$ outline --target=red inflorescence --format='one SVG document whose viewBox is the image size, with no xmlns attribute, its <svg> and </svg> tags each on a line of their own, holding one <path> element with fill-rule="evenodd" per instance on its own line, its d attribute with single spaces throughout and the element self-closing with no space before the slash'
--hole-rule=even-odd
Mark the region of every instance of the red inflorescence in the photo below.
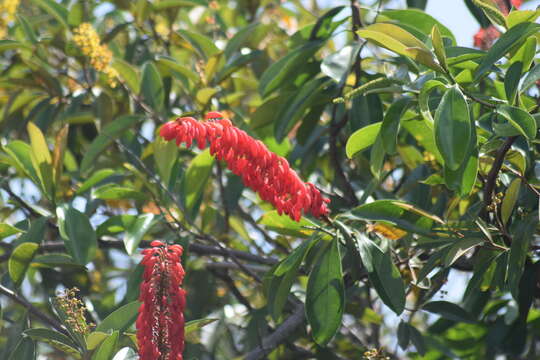
<svg viewBox="0 0 540 360">
<path fill-rule="evenodd" d="M 136 323 L 140 360 L 183 360 L 182 354 L 184 347 L 184 324 L 185 292 L 181 287 L 185 272 L 180 262 L 183 249 L 180 245 L 172 245 L 168 246 L 159 241 L 152 241 L 151 247 L 142 251 L 144 257 L 141 263 L 144 267 L 143 281 L 140 287 L 140 295 L 139 299 L 142 303 L 139 309 L 139 313 Z"/>
<path fill-rule="evenodd" d="M 244 131 L 232 125 L 231 121 L 223 117 L 220 113 L 211 112 L 206 115 L 206 122 L 200 122 L 190 117 L 184 117 L 163 125 L 159 134 L 167 141 L 175 139 L 178 146 L 183 142 L 189 148 L 195 139 L 199 148 L 204 149 L 209 142 L 211 154 L 219 160 L 224 161 L 232 172 L 242 178 L 245 185 L 256 191 L 263 200 L 269 202 L 275 206 L 279 214 L 286 214 L 294 220 L 299 221 L 303 213 L 309 213 L 316 217 L 320 217 L 329 214 L 327 204 L 330 200 L 322 196 L 319 190 L 311 183 L 304 183 L 290 167 L 286 159 L 272 152 L 259 140 L 255 140 Z"/>
</svg>

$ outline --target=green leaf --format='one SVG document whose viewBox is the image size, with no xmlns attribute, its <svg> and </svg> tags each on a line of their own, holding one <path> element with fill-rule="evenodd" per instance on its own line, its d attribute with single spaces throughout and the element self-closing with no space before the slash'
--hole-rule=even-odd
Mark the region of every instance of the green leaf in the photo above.
<svg viewBox="0 0 540 360">
<path fill-rule="evenodd" d="M 526 76 L 523 81 L 520 88 L 520 91 L 524 91 L 537 82 L 540 78 L 540 63 L 537 63 L 532 69 L 528 71 Z"/>
<path fill-rule="evenodd" d="M 521 23 L 526 22 L 535 22 L 540 15 L 540 11 L 538 10 L 521 10 L 519 11 L 515 10 L 511 11 L 508 15 L 506 19 L 509 29 Z"/>
<path fill-rule="evenodd" d="M 163 0 L 156 3 L 152 3 L 153 9 L 157 11 L 166 10 L 172 9 L 180 7 L 197 6 L 208 6 L 208 3 L 203 0 Z"/>
<path fill-rule="evenodd" d="M 3 39 L 4 40 L 0 40 L 0 53 L 5 52 L 3 51 L 13 50 L 21 48 L 29 48 L 29 46 L 19 41 Z"/>
<path fill-rule="evenodd" d="M 368 274 L 369 279 L 382 301 L 393 311 L 399 316 L 403 311 L 405 306 L 405 288 L 398 268 L 393 263 L 391 257 L 390 252 L 384 252 L 371 240 L 364 235 L 357 233 L 357 242 L 358 248 L 362 262 Z"/>
<path fill-rule="evenodd" d="M 368 125 L 356 131 L 351 135 L 347 141 L 346 146 L 346 153 L 348 158 L 353 158 L 355 154 L 359 152 L 364 150 L 370 146 L 374 144 L 376 139 L 379 133 L 383 122 L 378 122 L 373 124 Z"/>
<path fill-rule="evenodd" d="M 164 104 L 164 88 L 162 78 L 153 62 L 146 62 L 143 66 L 142 70 L 141 91 L 141 95 L 143 96 L 145 103 L 149 105 L 152 108 L 159 112 L 163 110 Z"/>
<path fill-rule="evenodd" d="M 78 264 L 74 262 L 72 257 L 66 254 L 58 253 L 52 253 L 48 254 L 39 255 L 35 256 L 31 264 L 32 267 L 51 267 L 49 268 L 59 267 L 75 269 L 83 270 L 86 268 L 82 265 Z"/>
<path fill-rule="evenodd" d="M 382 143 L 386 152 L 391 155 L 395 154 L 396 152 L 397 137 L 399 132 L 401 118 L 407 109 L 410 104 L 411 100 L 410 98 L 401 98 L 391 104 L 386 113 L 380 128 L 380 134 L 382 139 Z"/>
<path fill-rule="evenodd" d="M 103 180 L 117 173 L 116 172 L 116 171 L 112 169 L 100 169 L 92 174 L 88 179 L 81 184 L 81 186 L 77 189 L 76 194 L 81 194 L 85 192 Z"/>
<path fill-rule="evenodd" d="M 444 71 L 434 60 L 433 55 L 422 41 L 401 27 L 393 24 L 383 23 L 377 23 L 368 26 L 356 32 L 360 37 L 365 38 L 382 47 L 401 55 L 407 56 L 420 63 L 436 71 L 444 73 Z"/>
<path fill-rule="evenodd" d="M 138 301 L 133 301 L 117 309 L 107 316 L 95 329 L 95 331 L 106 332 L 109 330 L 124 332 L 135 320 L 138 314 L 138 310 L 141 303 Z"/>
<path fill-rule="evenodd" d="M 261 76 L 259 84 L 259 91 L 264 98 L 286 82 L 291 80 L 293 74 L 305 65 L 306 61 L 314 55 L 319 49 L 322 44 L 320 41 L 312 41 L 300 47 L 291 51 L 284 57 L 280 59 L 267 68 L 265 72 Z"/>
<path fill-rule="evenodd" d="M 330 84 L 331 79 L 324 77 L 311 80 L 304 84 L 296 94 L 278 114 L 274 123 L 274 129 L 275 137 L 278 142 L 282 141 L 304 114 L 306 110 L 319 96 L 322 91 Z"/>
<path fill-rule="evenodd" d="M 506 225 L 513 211 L 515 205 L 517 201 L 519 195 L 521 184 L 521 178 L 517 178 L 512 181 L 507 190 L 503 199 L 501 207 L 501 218 L 502 222 Z"/>
<path fill-rule="evenodd" d="M 459 322 L 469 323 L 471 324 L 476 323 L 475 319 L 465 310 L 459 306 L 453 303 L 446 301 L 433 301 L 423 305 L 422 309 L 429 312 L 437 314 L 446 319 Z"/>
<path fill-rule="evenodd" d="M 525 137 L 530 140 L 534 140 L 536 137 L 537 129 L 537 125 L 535 119 L 526 111 L 520 108 L 512 106 L 503 105 L 496 108 L 496 113 L 500 115 L 510 123 L 519 133 Z"/>
<path fill-rule="evenodd" d="M 43 342 L 57 349 L 78 359 L 82 358 L 81 354 L 77 348 L 77 346 L 70 338 L 59 332 L 44 328 L 32 328 L 24 331 L 23 334 L 37 341 Z"/>
<path fill-rule="evenodd" d="M 492 23 L 499 25 L 506 28 L 507 27 L 506 18 L 504 14 L 491 2 L 487 0 L 473 0 L 473 3 L 481 9 L 482 9 L 485 15 L 489 18 Z"/>
<path fill-rule="evenodd" d="M 176 72 L 184 76 L 190 80 L 194 83 L 196 83 L 200 80 L 198 75 L 193 71 L 187 67 L 177 62 L 174 58 L 170 58 L 166 56 L 158 56 L 156 61 L 156 65 L 167 68 L 168 70 Z"/>
<path fill-rule="evenodd" d="M 508 263 L 508 271 L 507 275 L 509 287 L 513 297 L 517 301 L 519 301 L 519 285 L 524 269 L 526 259 L 527 259 L 531 241 L 534 237 L 536 227 L 538 223 L 538 212 L 530 214 L 527 218 L 520 221 L 514 234 L 509 254 Z"/>
<path fill-rule="evenodd" d="M 507 99 L 508 103 L 513 104 L 515 103 L 515 97 L 516 97 L 523 65 L 523 62 L 514 62 L 507 71 L 504 82 L 504 86 Z"/>
<path fill-rule="evenodd" d="M 187 214 L 193 217 L 198 202 L 210 177 L 214 160 L 208 148 L 206 150 L 197 155 L 191 162 L 184 176 L 183 189 L 184 202 L 185 204 Z"/>
<path fill-rule="evenodd" d="M 13 235 L 24 232 L 24 231 L 6 223 L 0 223 L 0 240 Z"/>
<path fill-rule="evenodd" d="M 19 13 L 16 14 L 17 20 L 24 32 L 26 39 L 31 43 L 35 45 L 38 41 L 37 37 L 29 21 L 23 14 L 19 12 Z"/>
<path fill-rule="evenodd" d="M 203 59 L 208 60 L 212 56 L 218 53 L 219 50 L 211 39 L 201 34 L 185 30 L 177 30 L 178 34 L 188 42 L 197 52 Z"/>
<path fill-rule="evenodd" d="M 435 114 L 435 125 L 434 129 L 437 146 L 445 162 L 445 166 L 452 170 L 458 169 L 463 162 L 467 161 L 468 147 L 466 144 L 470 144 L 472 132 L 469 108 L 466 99 L 457 86 L 452 86 L 444 95 L 439 105 Z"/>
<path fill-rule="evenodd" d="M 115 184 L 107 184 L 98 188 L 93 191 L 93 197 L 98 199 L 105 200 L 112 200 L 131 199 L 143 201 L 147 198 L 147 195 L 142 192 L 136 190 L 125 186 L 119 186 Z"/>
<path fill-rule="evenodd" d="M 410 334 L 410 338 L 418 353 L 422 356 L 424 356 L 427 350 L 426 349 L 425 341 L 423 335 L 413 326 L 409 324 L 407 324 Z"/>
<path fill-rule="evenodd" d="M 68 21 L 68 10 L 62 5 L 52 0 L 31 0 L 35 3 L 42 8 L 48 13 L 54 17 L 65 29 L 69 28 Z"/>
<path fill-rule="evenodd" d="M 15 348 L 13 350 L 7 360 L 34 360 L 36 357 L 36 347 L 34 342 L 32 339 L 25 337 L 21 337 Z"/>
<path fill-rule="evenodd" d="M 101 131 L 99 135 L 95 138 L 86 151 L 81 162 L 80 171 L 84 173 L 88 171 L 95 163 L 95 161 L 99 154 L 105 150 L 114 140 L 120 136 L 129 128 L 142 119 L 140 115 L 125 115 L 119 117 L 112 122 L 106 125 Z"/>
<path fill-rule="evenodd" d="M 306 298 L 306 317 L 312 329 L 312 336 L 315 342 L 321 346 L 325 346 L 332 338 L 336 333 L 340 327 L 344 308 L 345 294 L 341 261 L 338 239 L 336 238 L 331 241 L 323 248 L 318 260 L 310 274 L 307 287 Z"/>
<path fill-rule="evenodd" d="M 410 340 L 410 325 L 409 325 L 402 320 L 401 320 L 398 326 L 398 330 L 397 335 L 398 339 L 398 343 L 401 349 L 406 350 L 409 344 Z"/>
<path fill-rule="evenodd" d="M 36 173 L 32 164 L 31 155 L 31 147 L 27 144 L 18 140 L 16 140 L 9 143 L 4 147 L 4 151 L 13 159 L 15 166 L 19 168 L 17 169 L 21 172 L 28 175 L 35 184 L 39 185 L 39 181 Z"/>
<path fill-rule="evenodd" d="M 71 207 L 64 206 L 62 207 L 58 207 L 56 212 L 57 214 L 59 231 L 68 252 L 78 264 L 84 265 L 93 260 L 97 249 L 97 238 L 94 230 L 90 223 L 89 219 L 86 215 Z"/>
<path fill-rule="evenodd" d="M 186 322 L 185 327 L 185 334 L 188 334 L 195 331 L 202 329 L 203 327 L 212 323 L 219 320 L 220 319 L 212 318 L 205 318 L 201 319 L 193 320 Z"/>
<path fill-rule="evenodd" d="M 301 237 L 306 237 L 310 236 L 314 231 L 305 227 L 313 227 L 315 224 L 306 218 L 302 217 L 299 222 L 293 221 L 289 216 L 282 214 L 280 216 L 276 210 L 272 210 L 264 213 L 258 222 L 263 225 L 264 225 L 270 230 L 277 232 L 281 234 L 294 236 Z"/>
<path fill-rule="evenodd" d="M 86 336 L 87 349 L 89 350 L 93 350 L 99 346 L 106 338 L 110 336 L 110 335 L 111 334 L 103 332 L 96 331 L 92 332 Z"/>
<path fill-rule="evenodd" d="M 376 139 L 370 153 L 370 170 L 377 180 L 380 178 L 382 170 L 384 163 L 385 152 L 381 136 L 379 134 Z"/>
<path fill-rule="evenodd" d="M 397 25 L 403 24 L 411 26 L 420 31 L 426 35 L 430 34 L 435 26 L 440 30 L 441 35 L 451 39 L 453 44 L 457 43 L 455 37 L 449 29 L 430 15 L 423 11 L 415 9 L 407 9 L 405 10 L 385 10 L 380 13 L 378 17 L 379 21 L 387 21 L 387 19 L 394 20 Z"/>
<path fill-rule="evenodd" d="M 299 246 L 288 256 L 281 262 L 275 270 L 274 273 L 275 276 L 280 276 L 299 266 L 309 251 L 318 241 L 316 239 L 318 238 L 310 238 L 309 240 L 305 241 Z"/>
<path fill-rule="evenodd" d="M 479 166 L 479 161 L 478 150 L 475 145 L 477 142 L 473 141 L 469 144 L 470 154 L 467 162 L 462 164 L 457 170 L 452 170 L 446 167 L 444 169 L 444 179 L 446 184 L 449 189 L 456 191 L 462 196 L 469 195 L 472 191 L 476 182 Z"/>
<path fill-rule="evenodd" d="M 441 34 L 437 25 L 434 25 L 431 31 L 431 35 L 432 43 L 436 57 L 442 67 L 446 69 L 447 67 L 446 54 L 444 45 L 443 40 Z"/>
<path fill-rule="evenodd" d="M 474 80 L 476 81 L 487 72 L 497 61 L 514 48 L 517 48 L 526 38 L 535 33 L 540 29 L 540 24 L 530 23 L 522 23 L 515 26 L 503 34 L 495 44 L 491 47 L 486 55 L 483 59 L 476 71 Z"/>
<path fill-rule="evenodd" d="M 10 257 L 8 262 L 8 266 L 9 274 L 14 284 L 18 287 L 20 286 L 26 274 L 26 272 L 40 245 L 31 242 L 27 242 L 21 244 L 14 249 Z"/>
<path fill-rule="evenodd" d="M 242 45 L 246 43 L 248 39 L 256 33 L 257 29 L 262 24 L 254 22 L 248 25 L 238 30 L 238 31 L 227 43 L 224 50 L 224 54 L 226 59 L 230 59 L 233 55 L 235 53 L 239 50 Z"/>
<path fill-rule="evenodd" d="M 30 137 L 31 153 L 30 155 L 32 164 L 39 179 L 42 190 L 51 200 L 54 195 L 54 180 L 52 162 L 52 158 L 44 136 L 40 129 L 33 123 L 29 122 L 27 125 L 27 129 Z"/>
<path fill-rule="evenodd" d="M 432 226 L 433 222 L 443 224 L 442 220 L 436 216 L 429 214 L 424 211 L 414 207 L 414 206 L 405 202 L 393 200 L 377 200 L 370 203 L 364 204 L 352 209 L 350 213 L 352 217 L 364 220 L 379 221 L 385 221 L 405 230 L 420 233 L 428 233 Z"/>
<path fill-rule="evenodd" d="M 94 360 L 107 360 L 111 359 L 113 355 L 117 351 L 115 351 L 118 343 L 119 333 L 118 331 L 115 331 L 107 337 L 101 344 L 97 350 L 94 353 L 91 359 Z"/>
<path fill-rule="evenodd" d="M 451 266 L 456 260 L 473 248 L 484 243 L 484 240 L 480 238 L 465 238 L 459 240 L 449 248 L 448 252 L 447 252 L 443 262 L 444 266 L 447 267 Z"/>
<path fill-rule="evenodd" d="M 84 18 L 84 3 L 82 2 L 76 2 L 70 7 L 67 19 L 68 24 L 73 27 L 77 27 L 78 26 L 83 22 Z"/>
<path fill-rule="evenodd" d="M 123 238 L 124 245 L 128 254 L 131 255 L 135 254 L 139 244 L 146 232 L 153 226 L 155 214 L 145 214 L 137 217 L 136 219 L 125 231 L 124 240 Z"/>
<path fill-rule="evenodd" d="M 111 66 L 118 72 L 120 76 L 125 82 L 129 88 L 133 93 L 139 93 L 140 89 L 140 78 L 138 73 L 136 69 L 130 64 L 122 59 L 114 58 Z"/>
</svg>

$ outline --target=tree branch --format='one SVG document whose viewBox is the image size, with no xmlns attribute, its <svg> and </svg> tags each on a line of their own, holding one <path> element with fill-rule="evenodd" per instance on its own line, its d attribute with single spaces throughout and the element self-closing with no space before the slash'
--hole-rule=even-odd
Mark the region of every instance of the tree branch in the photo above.
<svg viewBox="0 0 540 360">
<path fill-rule="evenodd" d="M 22 297 L 18 295 L 13 291 L 6 287 L 0 284 L 0 293 L 11 299 L 15 302 L 21 305 L 26 308 L 29 312 L 39 319 L 44 323 L 67 336 L 69 336 L 67 331 L 62 324 L 55 319 L 51 317 L 37 308 L 28 301 Z"/>
</svg>

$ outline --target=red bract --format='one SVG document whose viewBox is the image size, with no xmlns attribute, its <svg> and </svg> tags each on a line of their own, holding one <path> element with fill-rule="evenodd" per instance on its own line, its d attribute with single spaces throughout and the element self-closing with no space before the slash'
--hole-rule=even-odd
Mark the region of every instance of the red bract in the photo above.
<svg viewBox="0 0 540 360">
<path fill-rule="evenodd" d="M 185 273 L 180 261 L 183 249 L 180 245 L 172 245 L 168 246 L 159 241 L 152 241 L 151 247 L 142 251 L 144 257 L 141 263 L 144 267 L 143 281 L 140 287 L 140 295 L 139 299 L 142 303 L 139 309 L 139 313 L 136 323 L 140 360 L 183 360 L 182 354 L 184 347 L 184 325 L 185 291 L 180 288 Z"/>
<path fill-rule="evenodd" d="M 259 140 L 254 139 L 245 132 L 232 125 L 231 121 L 223 117 L 220 113 L 211 112 L 206 115 L 206 122 L 200 122 L 190 117 L 181 118 L 163 125 L 159 133 L 167 141 L 175 139 L 178 146 L 184 143 L 189 148 L 195 140 L 199 148 L 204 149 L 209 142 L 211 154 L 219 160 L 224 161 L 232 172 L 241 177 L 245 185 L 256 191 L 263 200 L 268 202 L 275 206 L 279 214 L 286 214 L 296 221 L 300 220 L 302 213 L 311 214 L 316 217 L 321 217 L 330 213 L 326 204 L 331 200 L 323 197 L 318 189 L 312 183 L 304 183 L 290 167 L 286 159 L 272 152 Z"/>
</svg>

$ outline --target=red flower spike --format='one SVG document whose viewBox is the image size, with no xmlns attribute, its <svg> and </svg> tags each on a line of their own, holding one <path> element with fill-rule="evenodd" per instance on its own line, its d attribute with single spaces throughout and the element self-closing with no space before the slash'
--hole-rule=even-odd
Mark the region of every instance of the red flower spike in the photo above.
<svg viewBox="0 0 540 360">
<path fill-rule="evenodd" d="M 179 245 L 167 245 L 160 241 L 151 241 L 151 248 L 142 250 L 143 258 L 141 263 L 145 268 L 141 285 L 139 299 L 142 303 L 139 309 L 139 313 L 136 323 L 140 360 L 183 360 L 182 353 L 184 349 L 184 325 L 185 291 L 180 288 L 185 273 L 180 261 L 184 249 Z"/>
<path fill-rule="evenodd" d="M 328 215 L 329 211 L 327 204 L 330 200 L 323 197 L 318 189 L 312 183 L 304 183 L 290 167 L 286 159 L 273 153 L 259 140 L 254 139 L 245 132 L 236 127 L 219 112 L 209 112 L 205 117 L 206 122 L 200 122 L 190 117 L 179 118 L 175 121 L 164 124 L 160 130 L 160 135 L 167 141 L 175 139 L 178 146 L 184 142 L 188 148 L 195 139 L 200 150 L 209 143 L 211 155 L 226 163 L 228 168 L 235 174 L 241 177 L 245 185 L 256 191 L 263 200 L 271 203 L 277 210 L 279 214 L 285 214 L 295 221 L 299 221 L 303 213 L 319 217 Z"/>
</svg>

